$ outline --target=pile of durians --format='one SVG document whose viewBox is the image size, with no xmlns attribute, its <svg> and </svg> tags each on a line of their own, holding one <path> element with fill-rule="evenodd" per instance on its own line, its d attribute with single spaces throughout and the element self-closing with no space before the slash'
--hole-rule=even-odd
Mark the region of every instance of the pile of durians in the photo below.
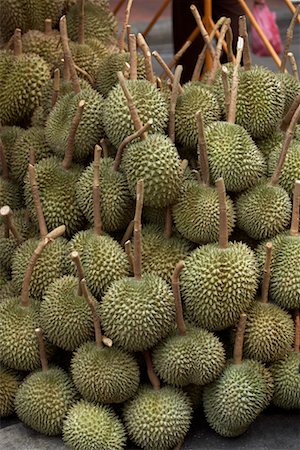
<svg viewBox="0 0 300 450">
<path fill-rule="evenodd" d="M 202 407 L 208 424 L 223 437 L 242 435 L 270 403 L 285 409 L 300 409 L 300 263 L 299 209 L 300 205 L 300 86 L 295 59 L 289 50 L 296 14 L 290 25 L 280 71 L 276 73 L 251 63 L 245 18 L 241 18 L 239 43 L 233 52 L 230 19 L 221 18 L 209 36 L 194 5 L 191 9 L 212 59 L 212 68 L 199 80 L 205 53 L 200 53 L 192 80 L 182 85 L 180 64 L 173 73 L 157 52 L 152 52 L 165 72 L 154 74 L 150 49 L 141 34 L 134 36 L 128 23 L 132 1 L 128 1 L 122 26 L 118 36 L 117 23 L 107 0 L 2 0 L 0 11 L 0 170 L 0 418 L 16 413 L 24 424 L 45 435 L 61 435 L 68 448 L 79 450 L 125 450 L 127 438 L 144 450 L 180 449 L 193 419 L 200 422 Z M 224 39 L 228 47 L 228 63 L 221 67 L 220 56 Z M 216 45 L 212 43 L 218 27 L 220 32 Z"/>
</svg>

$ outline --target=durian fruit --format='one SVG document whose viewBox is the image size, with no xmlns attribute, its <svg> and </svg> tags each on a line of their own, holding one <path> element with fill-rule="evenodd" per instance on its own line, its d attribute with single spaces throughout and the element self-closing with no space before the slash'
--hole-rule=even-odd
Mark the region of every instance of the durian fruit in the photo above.
<svg viewBox="0 0 300 450">
<path fill-rule="evenodd" d="M 296 97 L 300 92 L 300 83 L 298 79 L 288 73 L 283 73 L 281 72 L 276 74 L 277 79 L 278 79 L 281 84 L 282 89 L 284 93 L 285 98 L 283 114 L 284 115 L 288 112 L 292 104 Z"/>
<path fill-rule="evenodd" d="M 20 189 L 17 183 L 13 182 L 10 178 L 8 167 L 4 151 L 4 146 L 0 137 L 0 157 L 2 170 L 2 174 L 0 177 L 0 207 L 9 204 L 13 210 L 22 208 L 22 197 Z"/>
<path fill-rule="evenodd" d="M 2 142 L 3 146 L 4 155 L 8 168 L 9 173 L 11 170 L 11 160 L 12 150 L 15 142 L 20 136 L 24 131 L 22 128 L 15 126 L 2 126 L 4 127 L 0 127 L 0 138 Z M 1 174 L 2 172 L 2 163 L 0 160 Z"/>
<path fill-rule="evenodd" d="M 255 139 L 255 142 L 258 148 L 265 158 L 267 162 L 268 161 L 269 155 L 274 152 L 272 151 L 276 148 L 281 145 L 282 145 L 284 138 L 284 134 L 283 132 L 279 130 L 275 130 L 274 132 L 267 136 L 265 136 L 259 139 Z"/>
<path fill-rule="evenodd" d="M 13 370 L 5 368 L 1 363 L 0 365 L 0 418 L 9 416 L 14 413 L 14 402 L 15 396 L 21 382 L 21 378 L 19 374 Z"/>
<path fill-rule="evenodd" d="M 290 145 L 287 153 L 286 158 L 281 171 L 278 183 L 282 187 L 287 191 L 290 196 L 292 195 L 295 180 L 300 178 L 300 143 L 297 139 L 293 139 Z M 270 152 L 268 160 L 268 175 L 271 176 L 275 169 L 281 151 L 281 147 L 282 146 L 278 145 Z"/>
<path fill-rule="evenodd" d="M 181 289 L 187 318 L 195 325 L 212 331 L 225 329 L 235 324 L 242 311 L 249 309 L 254 299 L 258 283 L 258 276 L 255 258 L 253 252 L 242 242 L 234 243 L 228 242 L 226 206 L 226 193 L 223 179 L 218 179 L 217 186 L 219 195 L 220 219 L 219 245 L 209 244 L 201 247 L 192 252 L 185 260 L 185 267 L 181 276 Z"/>
<path fill-rule="evenodd" d="M 48 435 L 57 435 L 61 434 L 65 417 L 69 409 L 76 402 L 77 393 L 68 375 L 60 368 L 54 366 L 49 368 L 43 339 L 43 333 L 40 327 L 34 330 L 38 337 L 42 370 L 35 371 L 24 380 L 16 395 L 15 402 L 15 406 L 16 412 L 20 420 L 28 426 L 41 433 Z"/>
<path fill-rule="evenodd" d="M 123 425 L 112 409 L 107 406 L 101 406 L 92 404 L 82 400 L 71 407 L 69 410 L 63 426 L 63 439 L 65 444 L 72 450 L 121 450 L 126 448 L 126 433 Z"/>
<path fill-rule="evenodd" d="M 0 269 L 0 288 L 2 288 L 9 280 L 9 275 L 7 271 L 5 269 L 1 268 Z"/>
<path fill-rule="evenodd" d="M 19 295 L 20 293 L 17 289 L 12 280 L 10 280 L 5 283 L 1 285 L 0 292 L 0 304 L 6 300 L 6 298 L 15 297 Z"/>
</svg>

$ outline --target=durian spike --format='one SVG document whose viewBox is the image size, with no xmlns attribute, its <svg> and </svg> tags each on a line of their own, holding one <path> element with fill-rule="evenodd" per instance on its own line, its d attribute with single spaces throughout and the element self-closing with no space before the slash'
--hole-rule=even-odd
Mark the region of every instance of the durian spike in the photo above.
<svg viewBox="0 0 300 450">
<path fill-rule="evenodd" d="M 73 59 L 69 45 L 67 27 L 66 17 L 62 16 L 59 21 L 59 25 L 61 40 L 62 45 L 64 54 L 64 60 L 67 65 L 68 65 L 70 73 L 70 75 L 73 87 L 73 91 L 78 94 L 81 90 L 79 80 L 75 67 Z"/>
<path fill-rule="evenodd" d="M 133 80 L 137 80 L 137 47 L 136 38 L 135 34 L 130 34 L 129 37 L 129 42 L 130 62 L 130 79 Z"/>
<path fill-rule="evenodd" d="M 245 70 L 250 70 L 252 66 L 251 55 L 250 47 L 249 43 L 249 39 L 247 29 L 247 25 L 246 18 L 244 15 L 239 17 L 239 36 L 241 36 L 244 40 L 243 61 Z"/>
<path fill-rule="evenodd" d="M 23 241 L 22 237 L 19 232 L 14 223 L 13 218 L 13 213 L 11 209 L 7 204 L 0 209 L 0 214 L 3 219 L 5 223 L 5 226 L 9 229 L 16 240 L 17 241 L 17 245 L 20 245 Z"/>
<path fill-rule="evenodd" d="M 183 315 L 183 311 L 180 292 L 180 275 L 185 265 L 184 261 L 179 261 L 176 266 L 172 275 L 172 289 L 175 301 L 176 318 L 176 322 L 178 329 L 179 333 L 182 337 L 186 335 L 186 327 Z"/>
<path fill-rule="evenodd" d="M 142 246 L 142 231 L 141 220 L 143 204 L 144 192 L 144 180 L 138 180 L 136 188 L 136 205 L 134 221 L 134 269 L 133 271 L 135 280 L 140 280 L 142 276 L 142 258 L 141 254 Z"/>
<path fill-rule="evenodd" d="M 82 293 L 81 284 L 81 280 L 85 278 L 84 270 L 82 264 L 79 254 L 77 251 L 73 251 L 71 254 L 71 258 L 76 267 L 78 279 L 78 295 L 80 296 L 84 295 Z"/>
<path fill-rule="evenodd" d="M 133 233 L 134 225 L 134 220 L 131 220 L 127 227 L 127 228 L 124 234 L 120 243 L 121 246 L 125 246 L 125 243 L 129 240 L 131 239 Z"/>
<path fill-rule="evenodd" d="M 291 121 L 293 116 L 295 113 L 297 109 L 300 104 L 300 92 L 294 99 L 294 100 L 288 111 L 282 121 L 280 127 L 282 131 L 286 131 Z"/>
<path fill-rule="evenodd" d="M 286 35 L 284 50 L 281 61 L 280 72 L 284 73 L 285 71 L 287 61 L 287 57 L 289 50 L 293 37 L 295 25 L 297 21 L 299 13 L 300 13 L 300 5 L 298 5 L 292 17 L 291 21 L 287 30 Z"/>
<path fill-rule="evenodd" d="M 147 371 L 148 377 L 153 388 L 153 389 L 157 391 L 160 390 L 160 381 L 157 375 L 154 370 L 153 365 L 151 354 L 149 350 L 143 352 L 147 368 Z"/>
<path fill-rule="evenodd" d="M 45 18 L 45 32 L 44 30 L 45 35 L 51 35 L 52 31 L 52 20 L 51 18 L 47 18 L 46 20 Z"/>
<path fill-rule="evenodd" d="M 100 140 L 100 144 L 102 148 L 103 156 L 104 158 L 108 158 L 109 157 L 109 153 L 108 146 L 107 142 L 105 138 L 103 138 Z"/>
<path fill-rule="evenodd" d="M 206 142 L 205 138 L 203 118 L 201 110 L 200 110 L 195 114 L 198 133 L 198 142 L 197 146 L 198 160 L 198 164 L 201 174 L 201 180 L 203 185 L 209 186 L 210 182 L 209 167 L 208 159 Z"/>
<path fill-rule="evenodd" d="M 94 151 L 93 175 L 93 202 L 94 224 L 94 233 L 99 236 L 102 234 L 102 223 L 100 207 L 100 179 L 99 181 L 100 175 L 100 159 L 102 150 L 100 146 L 96 144 Z"/>
<path fill-rule="evenodd" d="M 57 101 L 59 95 L 60 85 L 60 72 L 59 68 L 56 68 L 54 71 L 54 76 L 52 88 L 52 92 L 51 107 L 53 108 L 55 105 Z"/>
<path fill-rule="evenodd" d="M 21 33 L 21 29 L 17 28 L 16 27 L 14 34 L 13 45 L 14 43 L 14 56 L 18 57 L 19 56 L 22 54 L 22 44 Z"/>
<path fill-rule="evenodd" d="M 227 60 L 229 63 L 234 61 L 234 57 L 232 45 L 233 45 L 233 34 L 231 26 L 229 26 L 226 34 L 227 52 Z"/>
<path fill-rule="evenodd" d="M 268 297 L 270 281 L 271 273 L 272 250 L 272 243 L 268 242 L 265 247 L 266 249 L 266 256 L 263 271 L 262 292 L 261 299 L 262 303 L 267 303 L 268 301 Z"/>
<path fill-rule="evenodd" d="M 102 333 L 101 329 L 100 320 L 96 310 L 94 301 L 91 298 L 88 291 L 86 283 L 86 280 L 83 278 L 80 282 L 83 295 L 91 310 L 93 318 L 95 337 L 96 346 L 100 348 L 104 347 L 103 346 L 102 339 Z"/>
<path fill-rule="evenodd" d="M 230 92 L 228 76 L 228 70 L 226 66 L 222 66 L 221 74 L 222 76 L 222 81 L 224 93 L 225 100 L 226 120 L 228 120 L 229 109 L 230 105 Z"/>
<path fill-rule="evenodd" d="M 35 331 L 37 337 L 39 348 L 40 360 L 41 362 L 42 372 L 47 372 L 48 370 L 48 364 L 45 347 L 44 342 L 44 334 L 42 329 L 40 328 L 36 328 Z"/>
<path fill-rule="evenodd" d="M 84 10 L 85 4 L 85 0 L 78 0 L 79 12 L 79 16 L 78 41 L 79 44 L 84 44 L 85 37 L 84 36 L 85 27 L 84 22 L 84 17 L 85 15 Z"/>
<path fill-rule="evenodd" d="M 293 53 L 292 52 L 288 52 L 287 56 L 292 70 L 293 77 L 297 80 L 299 81 L 299 74 L 298 69 L 297 62 Z"/>
<path fill-rule="evenodd" d="M 293 195 L 293 203 L 292 218 L 290 231 L 290 235 L 293 236 L 298 236 L 299 234 L 299 219 L 300 199 L 300 180 L 296 180 Z"/>
<path fill-rule="evenodd" d="M 174 142 L 175 144 L 175 119 L 176 107 L 178 95 L 178 87 L 180 83 L 180 79 L 182 74 L 183 69 L 183 65 L 178 65 L 176 68 L 173 82 L 172 89 L 170 104 L 169 123 L 168 129 L 168 133 L 169 137 L 173 144 Z"/>
<path fill-rule="evenodd" d="M 168 205 L 165 209 L 164 228 L 164 236 L 166 239 L 170 239 L 172 235 L 173 229 L 172 210 L 172 209 L 171 205 Z"/>
<path fill-rule="evenodd" d="M 0 159 L 2 171 L 2 177 L 7 180 L 9 180 L 9 172 L 7 163 L 5 155 L 3 142 L 1 138 L 0 139 Z"/>
<path fill-rule="evenodd" d="M 174 81 L 174 75 L 171 70 L 161 56 L 157 51 L 153 51 L 152 54 L 155 58 L 157 61 L 165 71 L 172 82 Z M 179 94 L 181 94 L 183 93 L 183 89 L 181 85 L 179 84 L 178 88 L 179 90 Z"/>
<path fill-rule="evenodd" d="M 236 333 L 234 345 L 233 358 L 233 364 L 238 365 L 242 363 L 243 351 L 244 336 L 246 324 L 247 316 L 245 313 L 242 313 L 240 317 Z"/>
<path fill-rule="evenodd" d="M 73 158 L 75 142 L 76 133 L 81 119 L 85 103 L 85 101 L 84 100 L 80 100 L 75 114 L 73 118 L 72 119 L 70 130 L 68 137 L 66 150 L 65 153 L 64 159 L 62 163 L 63 168 L 67 170 L 71 167 Z"/>
<path fill-rule="evenodd" d="M 129 19 L 133 0 L 128 0 L 125 11 L 125 15 L 123 24 L 120 36 L 119 47 L 120 47 L 120 51 L 123 52 L 125 51 L 125 44 L 126 28 L 129 22 Z"/>
<path fill-rule="evenodd" d="M 142 51 L 144 57 L 145 65 L 145 70 L 147 79 L 150 83 L 155 84 L 156 81 L 155 78 L 152 64 L 151 53 L 150 49 L 146 41 L 141 33 L 137 33 L 137 44 L 138 46 Z"/>
<path fill-rule="evenodd" d="M 281 152 L 279 156 L 279 158 L 272 177 L 270 181 L 270 186 L 275 186 L 278 182 L 282 168 L 284 164 L 289 147 L 291 141 L 292 141 L 297 124 L 300 117 L 300 104 L 293 116 L 285 135 Z"/>
<path fill-rule="evenodd" d="M 56 228 L 51 232 L 46 235 L 45 238 L 41 239 L 38 244 L 32 255 L 26 270 L 25 273 L 22 285 L 21 298 L 21 304 L 24 308 L 29 306 L 29 298 L 30 282 L 33 271 L 37 261 L 39 258 L 45 247 L 56 239 L 64 234 L 65 230 L 65 226 L 63 225 Z"/>
<path fill-rule="evenodd" d="M 130 266 L 132 273 L 134 269 L 134 259 L 132 251 L 131 241 L 129 240 L 128 239 L 125 243 L 124 248 L 126 253 Z"/>
<path fill-rule="evenodd" d="M 38 220 L 40 235 L 41 239 L 45 238 L 48 233 L 46 222 L 44 217 L 42 205 L 38 186 L 36 175 L 35 167 L 31 164 L 29 164 L 29 169 L 28 167 L 29 175 L 29 179 L 31 187 L 32 195 L 34 203 L 36 215 Z"/>
<path fill-rule="evenodd" d="M 190 5 L 190 9 L 195 19 L 197 25 L 200 30 L 202 36 L 205 43 L 206 44 L 212 58 L 216 57 L 215 56 L 215 50 L 212 43 L 209 38 L 209 35 L 201 19 L 201 17 L 197 8 L 195 5 Z"/>
<path fill-rule="evenodd" d="M 220 33 L 216 48 L 215 56 L 214 57 L 211 71 L 209 72 L 209 76 L 207 81 L 207 85 L 211 85 L 213 82 L 215 78 L 217 70 L 220 65 L 220 58 L 221 56 L 223 43 L 226 36 L 226 34 L 227 30 L 230 25 L 231 21 L 228 17 L 223 24 Z"/>
<path fill-rule="evenodd" d="M 228 245 L 228 231 L 227 220 L 226 197 L 226 193 L 225 186 L 223 178 L 219 178 L 216 182 L 217 192 L 218 190 L 219 204 L 219 213 L 220 217 L 219 222 L 219 248 L 224 249 L 226 249 Z"/>
<path fill-rule="evenodd" d="M 149 130 L 153 123 L 153 119 L 149 119 L 145 125 L 144 125 L 137 131 L 123 140 L 118 149 L 117 152 L 114 162 L 113 169 L 114 171 L 118 171 L 120 166 L 124 150 L 125 150 L 126 146 L 134 140 L 140 137 L 142 138 L 148 130 Z"/>
<path fill-rule="evenodd" d="M 294 312 L 295 328 L 295 335 L 294 348 L 294 352 L 297 352 L 298 354 L 300 347 L 300 318 L 299 311 L 297 308 Z"/>
<path fill-rule="evenodd" d="M 239 78 L 239 73 L 241 60 L 243 52 L 244 43 L 244 39 L 241 37 L 238 38 L 237 46 L 237 50 L 236 61 L 233 72 L 232 81 L 230 101 L 230 103 L 228 115 L 228 120 L 227 118 L 228 123 L 234 124 L 235 122 L 236 117 L 237 97 Z"/>
</svg>

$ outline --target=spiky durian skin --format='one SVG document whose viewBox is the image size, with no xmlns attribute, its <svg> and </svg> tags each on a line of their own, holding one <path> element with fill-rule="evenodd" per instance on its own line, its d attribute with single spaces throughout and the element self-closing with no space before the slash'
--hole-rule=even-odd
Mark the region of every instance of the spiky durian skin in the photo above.
<svg viewBox="0 0 300 450">
<path fill-rule="evenodd" d="M 126 84 L 136 106 L 139 117 L 144 125 L 149 119 L 153 119 L 153 123 L 148 133 L 163 133 L 167 125 L 168 117 L 168 112 L 167 103 L 157 88 L 147 80 L 127 80 Z M 103 120 L 105 131 L 109 140 L 114 146 L 118 147 L 125 138 L 135 132 L 135 130 L 124 93 L 120 85 L 116 85 L 110 92 L 104 105 Z"/>
<path fill-rule="evenodd" d="M 164 387 L 159 390 L 155 390 L 151 387 L 147 386 L 143 386 L 138 392 L 135 398 L 127 403 L 124 410 L 124 422 L 129 435 L 135 444 L 146 450 L 167 450 L 176 446 L 179 442 L 183 440 L 190 426 L 192 415 L 192 409 L 188 398 L 185 393 L 177 389 L 167 386 Z"/>
<path fill-rule="evenodd" d="M 13 34 L 16 28 L 20 28 L 22 30 L 29 29 L 28 18 L 26 15 L 26 10 L 25 6 L 27 1 L 16 2 L 15 0 L 5 0 L 1 3 L 0 14 L 0 43 L 2 44 L 7 42 Z"/>
<path fill-rule="evenodd" d="M 300 409 L 300 378 L 299 374 L 300 360 L 300 352 L 291 352 L 280 360 L 272 364 L 269 368 L 272 374 L 274 382 L 274 390 L 273 403 L 280 408 L 289 409 Z"/>
<path fill-rule="evenodd" d="M 15 402 L 15 406 L 18 417 L 28 426 L 41 433 L 48 435 L 56 435 L 61 434 L 64 420 L 69 409 L 73 405 L 76 400 L 77 393 L 69 377 L 61 368 L 54 367 L 48 369 L 46 372 L 38 371 L 28 376 L 21 385 L 16 395 Z"/>
<path fill-rule="evenodd" d="M 177 229 L 185 238 L 197 243 L 205 244 L 214 242 L 218 240 L 219 230 L 219 207 L 218 194 L 217 190 L 213 187 L 202 185 L 195 181 L 186 181 L 182 186 L 179 197 L 172 209 L 174 221 Z M 227 225 L 229 236 L 233 230 L 235 222 L 235 213 L 232 200 L 227 195 L 226 200 L 227 217 L 228 219 Z"/>
<path fill-rule="evenodd" d="M 102 158 L 100 161 L 99 173 L 100 183 L 100 207 L 103 229 L 108 232 L 116 231 L 125 228 L 133 217 L 133 203 L 132 198 L 128 189 L 126 178 L 122 172 L 113 170 L 113 162 L 112 158 Z M 82 211 L 89 222 L 93 223 L 93 187 L 94 167 L 92 162 L 84 171 L 78 181 L 76 191 L 77 201 Z"/>
<path fill-rule="evenodd" d="M 14 401 L 16 393 L 20 384 L 20 377 L 15 371 L 6 368 L 0 364 L 0 418 L 8 416 L 14 413 Z"/>
<path fill-rule="evenodd" d="M 10 297 L 15 297 L 19 295 L 20 293 L 16 288 L 14 284 L 10 279 L 9 281 L 5 282 L 7 283 L 1 285 L 0 292 L 0 304 Z"/>
<path fill-rule="evenodd" d="M 227 249 L 220 249 L 216 244 L 210 244 L 200 247 L 185 259 L 185 266 L 181 275 L 181 290 L 183 295 L 185 308 L 189 320 L 197 326 L 212 330 L 221 330 L 233 325 L 237 322 L 241 312 L 248 310 L 254 298 L 258 284 L 258 277 L 255 257 L 252 251 L 243 243 L 229 243 Z"/>
<path fill-rule="evenodd" d="M 272 244 L 272 252 L 270 272 L 271 274 L 271 283 L 272 281 L 272 276 L 274 264 L 276 260 L 277 254 L 280 248 L 286 237 L 287 236 L 289 235 L 289 231 L 285 231 L 285 232 L 279 234 L 269 240 L 265 240 L 263 241 L 256 247 L 255 252 L 256 259 L 261 280 L 262 282 L 263 268 L 265 263 L 266 253 L 266 244 L 269 242 L 273 243 Z"/>
<path fill-rule="evenodd" d="M 300 85 L 299 80 L 295 78 L 295 77 L 288 73 L 284 73 L 280 72 L 275 75 L 280 82 L 285 96 L 284 110 L 283 112 L 284 116 L 287 113 L 291 106 L 295 98 L 300 92 Z"/>
<path fill-rule="evenodd" d="M 238 125 L 225 122 L 215 122 L 208 126 L 205 131 L 205 135 L 207 146 L 207 150 L 210 172 L 213 182 L 216 182 L 217 178 L 223 177 L 226 190 L 234 192 L 239 192 L 249 188 L 256 184 L 259 178 L 266 173 L 266 169 L 265 160 L 252 139 L 245 129 Z"/>
<path fill-rule="evenodd" d="M 60 36 L 58 32 L 53 31 L 49 34 L 45 34 L 44 32 L 36 30 L 30 30 L 22 36 L 22 51 L 25 53 L 29 53 L 37 55 L 41 57 L 52 66 L 58 58 L 62 56 L 63 52 L 62 47 L 60 41 Z"/>
<path fill-rule="evenodd" d="M 290 145 L 280 174 L 279 180 L 279 184 L 287 191 L 290 196 L 292 196 L 296 180 L 300 179 L 300 142 L 296 140 L 293 140 Z M 282 145 L 279 145 L 270 153 L 268 161 L 268 175 L 271 176 L 274 172 L 282 149 Z"/>
<path fill-rule="evenodd" d="M 123 278 L 113 283 L 108 290 L 104 297 L 100 306 L 101 314 L 101 322 L 105 331 L 115 344 L 120 346 L 128 351 L 141 351 L 146 350 L 154 346 L 170 332 L 174 323 L 175 317 L 174 299 L 170 288 L 166 282 L 158 276 L 151 274 L 144 274 L 141 280 L 137 280 L 133 278 Z"/>
<path fill-rule="evenodd" d="M 246 358 L 257 360 L 261 362 L 269 363 L 277 360 L 281 358 L 290 350 L 293 343 L 294 335 L 294 326 L 293 321 L 290 315 L 274 304 L 264 303 L 257 301 L 247 313 L 247 320 L 244 338 L 244 354 Z"/>
<path fill-rule="evenodd" d="M 121 450 L 125 448 L 126 444 L 126 435 L 124 427 L 122 423 L 115 414 L 112 409 L 106 406 L 100 406 L 91 404 L 82 400 L 70 408 L 63 426 L 63 439 L 65 444 L 72 450 Z"/>
<path fill-rule="evenodd" d="M 220 374 L 225 364 L 225 352 L 222 344 L 218 338 L 211 332 L 196 327 L 188 326 L 187 328 L 186 335 L 182 336 L 176 332 L 162 342 L 154 349 L 153 356 L 153 361 L 155 370 L 161 379 L 168 384 L 178 386 L 186 386 L 191 383 L 201 385 L 207 384 L 215 380 Z"/>
<path fill-rule="evenodd" d="M 23 202 L 21 192 L 19 187 L 18 184 L 13 181 L 0 177 L 0 208 L 5 205 L 9 205 L 11 208 L 13 210 L 22 208 L 23 204 Z"/>
<path fill-rule="evenodd" d="M 278 145 L 282 145 L 284 136 L 283 132 L 279 130 L 275 130 L 274 132 L 267 136 L 265 136 L 259 139 L 255 139 L 255 142 L 257 146 L 265 158 L 267 161 L 269 157 L 269 156 L 272 152 Z"/>
<path fill-rule="evenodd" d="M 144 190 L 144 204 L 147 206 L 162 208 L 174 202 L 178 195 L 182 181 L 182 175 L 179 156 L 175 146 L 168 137 L 161 134 L 156 133 L 150 135 L 144 140 L 132 143 L 128 146 L 122 161 L 129 189 L 132 196 L 136 197 L 136 184 L 138 180 L 143 179 L 145 187 Z"/>
<path fill-rule="evenodd" d="M 0 137 L 2 141 L 4 154 L 5 156 L 6 161 L 10 174 L 11 168 L 11 162 L 12 150 L 15 142 L 20 136 L 24 131 L 25 130 L 21 128 L 16 126 L 3 126 L 0 131 Z M 2 170 L 2 165 L 0 161 L 1 172 Z"/>
<path fill-rule="evenodd" d="M 75 353 L 71 362 L 71 371 L 73 380 L 76 387 L 84 399 L 88 401 L 104 404 L 115 403 L 121 403 L 133 397 L 139 386 L 140 377 L 139 366 L 133 356 L 117 348 L 97 347 L 94 342 L 87 342 L 80 347 Z"/>
<path fill-rule="evenodd" d="M 291 212 L 291 201 L 286 191 L 281 186 L 271 186 L 267 180 L 261 180 L 258 184 L 243 194 L 238 198 L 236 203 L 237 225 L 240 229 L 244 230 L 248 235 L 254 239 L 258 240 L 270 238 L 283 231 L 289 225 Z"/>
<path fill-rule="evenodd" d="M 93 80 L 94 80 L 96 76 L 97 70 L 101 61 L 101 57 L 86 41 L 82 44 L 75 42 L 70 42 L 70 48 L 75 64 L 81 69 L 88 73 Z M 82 73 L 78 71 L 78 76 L 84 80 L 89 81 L 89 77 Z M 57 65 L 62 71 L 63 67 L 63 62 Z"/>
</svg>

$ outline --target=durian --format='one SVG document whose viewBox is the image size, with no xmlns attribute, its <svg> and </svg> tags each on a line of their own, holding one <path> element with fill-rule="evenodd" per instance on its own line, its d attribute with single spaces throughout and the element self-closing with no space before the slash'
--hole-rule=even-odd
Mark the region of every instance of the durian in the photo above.
<svg viewBox="0 0 300 450">
<path fill-rule="evenodd" d="M 9 416 L 14 413 L 14 402 L 15 396 L 21 382 L 21 378 L 19 374 L 13 370 L 5 368 L 4 366 L 0 364 L 0 418 L 4 417 Z"/>
<path fill-rule="evenodd" d="M 292 195 L 294 186 L 295 180 L 300 179 L 300 142 L 295 139 L 291 142 L 280 175 L 278 183 L 282 187 L 287 191 L 290 196 Z M 278 145 L 270 152 L 268 160 L 268 175 L 271 176 L 275 169 L 279 157 L 280 155 L 281 147 L 282 146 Z"/>
</svg>

